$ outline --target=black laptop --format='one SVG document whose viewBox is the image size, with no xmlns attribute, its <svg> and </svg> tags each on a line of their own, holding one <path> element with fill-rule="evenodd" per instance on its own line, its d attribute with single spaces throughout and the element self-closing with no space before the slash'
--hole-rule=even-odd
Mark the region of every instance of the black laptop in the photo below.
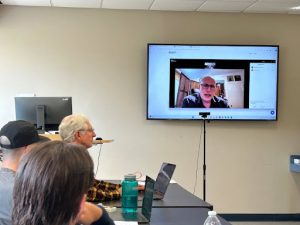
<svg viewBox="0 0 300 225">
<path fill-rule="evenodd" d="M 157 176 L 154 187 L 153 199 L 155 200 L 159 200 L 163 199 L 166 193 L 172 177 L 176 167 L 176 165 L 174 164 L 163 162 L 161 166 L 160 170 Z M 140 192 L 142 193 L 139 193 L 138 200 L 143 200 L 144 194 L 144 192 Z"/>
<path fill-rule="evenodd" d="M 176 165 L 174 164 L 164 162 L 161 167 L 156 179 L 154 187 L 154 190 L 153 199 L 163 199 L 167 190 L 176 167 Z"/>
<path fill-rule="evenodd" d="M 151 213 L 152 209 L 152 205 L 154 189 L 154 185 L 155 183 L 153 179 L 147 176 L 146 177 L 145 188 L 143 201 L 141 209 L 137 209 L 137 212 L 131 213 L 124 213 L 122 212 L 122 208 L 116 208 L 116 210 L 112 212 L 108 212 L 110 217 L 115 221 L 135 221 L 139 223 L 139 224 L 148 223 L 150 222 Z"/>
</svg>

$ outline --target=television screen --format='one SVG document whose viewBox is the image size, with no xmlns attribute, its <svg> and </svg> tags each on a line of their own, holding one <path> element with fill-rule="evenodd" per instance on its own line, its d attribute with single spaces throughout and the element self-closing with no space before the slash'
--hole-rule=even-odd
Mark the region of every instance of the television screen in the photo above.
<svg viewBox="0 0 300 225">
<path fill-rule="evenodd" d="M 16 119 L 19 120 L 25 120 L 30 122 L 34 124 L 38 130 L 42 133 L 46 131 L 57 131 L 60 123 L 63 118 L 68 115 L 72 114 L 72 97 L 15 97 L 15 101 Z"/>
<path fill-rule="evenodd" d="M 275 45 L 192 45 L 162 44 L 148 44 L 148 68 L 147 119 L 161 119 L 198 120 L 203 118 L 199 113 L 208 113 L 207 119 L 216 120 L 277 120 L 277 98 L 279 46 Z"/>
</svg>

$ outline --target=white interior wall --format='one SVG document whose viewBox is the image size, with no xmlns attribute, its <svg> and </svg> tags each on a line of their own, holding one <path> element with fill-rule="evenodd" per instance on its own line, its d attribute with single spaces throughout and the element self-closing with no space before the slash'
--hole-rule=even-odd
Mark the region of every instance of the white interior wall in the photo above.
<svg viewBox="0 0 300 225">
<path fill-rule="evenodd" d="M 201 13 L 197 12 L 155 12 L 85 9 L 27 7 L 8 7 L 0 6 L 0 125 L 2 126 L 9 120 L 15 119 L 14 96 L 23 93 L 34 93 L 39 96 L 72 96 L 74 113 L 85 113 L 91 120 L 98 135 L 105 139 L 115 139 L 113 143 L 103 145 L 100 160 L 98 178 L 122 178 L 125 173 L 136 171 L 155 176 L 162 161 L 177 163 L 174 179 L 187 189 L 193 192 L 199 142 L 201 146 L 196 194 L 202 198 L 202 140 L 200 136 L 203 123 L 192 121 L 146 121 L 146 43 L 191 43 L 214 44 L 280 44 L 279 120 L 275 122 L 260 122 L 220 121 L 207 124 L 207 199 L 219 213 L 298 213 L 300 209 L 300 174 L 290 172 L 288 167 L 289 155 L 299 153 L 299 105 L 297 101 L 298 82 L 300 81 L 298 61 L 300 57 L 300 19 L 299 15 Z M 92 148 L 91 153 L 96 161 L 99 146 Z"/>
</svg>

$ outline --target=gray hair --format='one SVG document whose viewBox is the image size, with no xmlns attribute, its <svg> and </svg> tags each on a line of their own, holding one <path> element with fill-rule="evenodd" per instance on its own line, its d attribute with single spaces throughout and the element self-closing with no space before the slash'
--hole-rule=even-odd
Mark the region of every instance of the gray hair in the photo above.
<svg viewBox="0 0 300 225">
<path fill-rule="evenodd" d="M 199 81 L 200 84 L 203 84 L 203 80 L 208 78 L 214 80 L 216 84 L 216 81 L 212 76 L 208 75 L 205 76 L 200 78 Z"/>
<path fill-rule="evenodd" d="M 63 140 L 67 142 L 73 142 L 75 139 L 75 133 L 78 131 L 86 129 L 89 122 L 89 121 L 84 115 L 78 114 L 74 114 L 72 115 L 66 116 L 62 121 L 59 126 L 59 133 L 62 139 Z"/>
</svg>

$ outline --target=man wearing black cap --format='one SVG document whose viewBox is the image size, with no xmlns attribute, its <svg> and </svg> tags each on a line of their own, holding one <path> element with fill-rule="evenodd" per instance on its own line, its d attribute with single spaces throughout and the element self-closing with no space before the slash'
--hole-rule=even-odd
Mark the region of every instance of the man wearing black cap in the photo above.
<svg viewBox="0 0 300 225">
<path fill-rule="evenodd" d="M 0 225 L 6 225 L 11 224 L 12 198 L 13 187 L 14 185 L 15 172 L 18 168 L 19 162 L 23 155 L 27 152 L 31 150 L 35 143 L 39 142 L 41 139 L 36 130 L 33 124 L 22 120 L 9 122 L 1 128 L 0 133 L 0 147 L 3 153 L 3 157 L 2 168 L 0 168 Z"/>
</svg>

